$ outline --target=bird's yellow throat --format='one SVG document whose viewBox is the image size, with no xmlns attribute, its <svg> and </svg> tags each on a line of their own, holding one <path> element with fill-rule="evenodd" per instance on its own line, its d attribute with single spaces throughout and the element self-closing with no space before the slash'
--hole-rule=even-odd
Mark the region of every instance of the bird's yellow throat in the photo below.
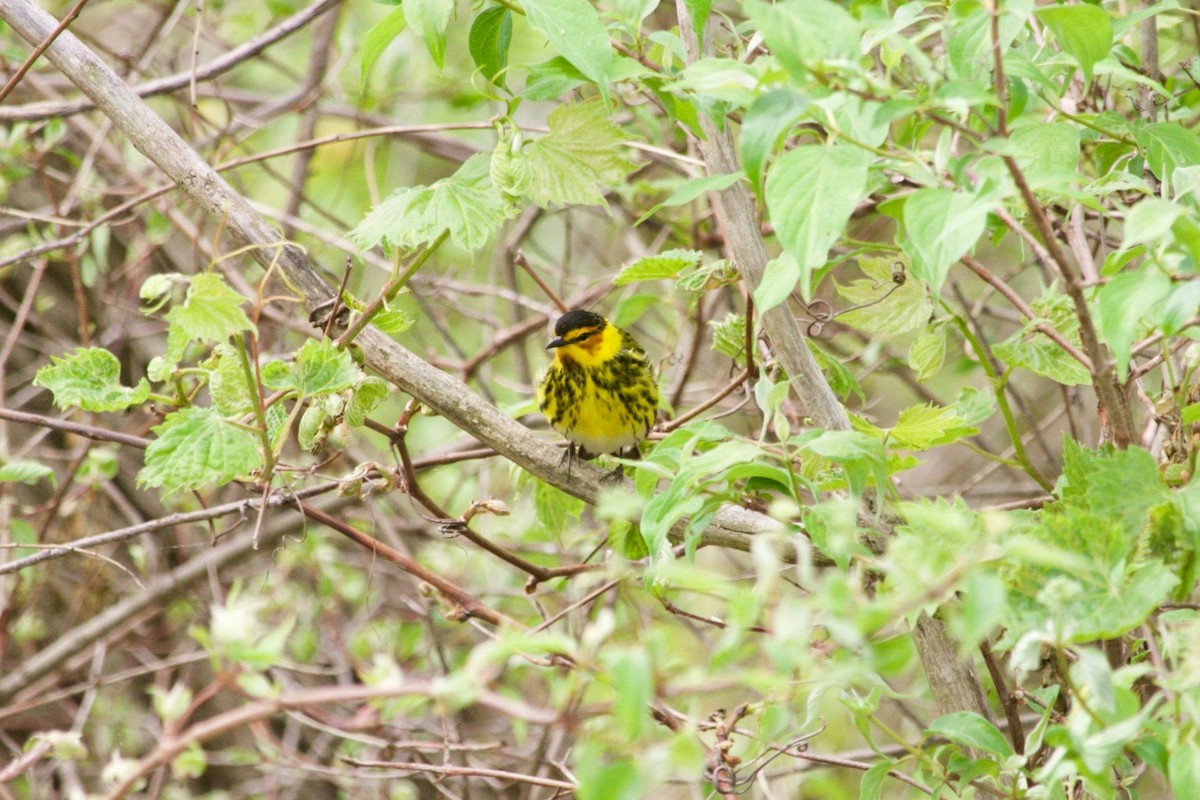
<svg viewBox="0 0 1200 800">
<path fill-rule="evenodd" d="M 585 368 L 594 367 L 608 361 L 617 354 L 621 346 L 621 337 L 618 329 L 609 322 L 601 329 L 579 340 L 558 348 L 556 352 L 556 359 L 560 362 L 573 362 Z"/>
</svg>

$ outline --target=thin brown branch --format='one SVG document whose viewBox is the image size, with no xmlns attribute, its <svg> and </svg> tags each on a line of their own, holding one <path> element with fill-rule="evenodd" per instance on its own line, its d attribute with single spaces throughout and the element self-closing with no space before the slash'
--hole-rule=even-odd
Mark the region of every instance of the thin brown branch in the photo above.
<svg viewBox="0 0 1200 800">
<path fill-rule="evenodd" d="M 974 272 L 983 281 L 994 288 L 1012 304 L 1022 315 L 1031 320 L 1038 320 L 1037 314 L 1015 290 L 976 259 L 969 255 L 965 255 L 959 260 Z M 1032 328 L 1045 335 L 1092 373 L 1092 363 L 1090 359 L 1049 324 L 1044 322 L 1038 322 Z"/>
<path fill-rule="evenodd" d="M 334 516 L 302 502 L 296 502 L 297 506 L 306 517 L 322 524 L 345 536 L 361 546 L 393 563 L 405 572 L 435 588 L 452 605 L 446 612 L 447 618 L 460 622 L 472 617 L 480 619 L 495 625 L 508 625 L 518 628 L 523 627 L 519 622 L 482 604 L 464 589 L 414 561 L 393 548 L 358 530 Z"/>
<path fill-rule="evenodd" d="M 186 87 L 194 80 L 203 81 L 221 74 L 254 57 L 276 42 L 301 29 L 322 13 L 338 4 L 341 0 L 319 0 L 271 29 L 200 67 L 150 81 L 135 87 L 134 92 L 141 97 L 148 97 L 173 91 Z M 95 108 L 96 104 L 91 98 L 67 101 L 41 102 L 6 108 L 0 107 L 0 122 L 33 121 L 71 116 Z"/>
<path fill-rule="evenodd" d="M 33 50 L 26 60 L 15 72 L 6 84 L 0 91 L 0 103 L 2 103 L 15 88 L 44 52 L 63 31 L 76 19 L 88 0 L 77 0 L 53 31 L 39 44 Z"/>
<path fill-rule="evenodd" d="M 151 443 L 149 439 L 85 424 L 0 407 L 0 419 L 27 424 L 73 434 L 96 441 L 111 442 L 144 450 Z"/>
<path fill-rule="evenodd" d="M 356 767 L 388 769 L 403 773 L 419 772 L 466 777 L 478 777 L 493 778 L 531 785 L 570 791 L 575 791 L 579 787 L 574 783 L 508 771 L 487 768 L 429 764 L 412 762 L 395 762 L 342 758 L 344 762 Z"/>
<path fill-rule="evenodd" d="M 312 487 L 295 492 L 280 490 L 265 498 L 253 497 L 195 511 L 172 514 L 139 524 L 77 539 L 67 544 L 52 545 L 38 553 L 6 563 L 0 564 L 0 575 L 18 571 L 27 567 L 107 544 L 123 541 L 141 535 L 182 525 L 211 520 L 234 514 L 244 515 L 251 510 L 289 506 L 299 498 L 308 499 L 336 489 L 341 483 L 335 482 Z"/>
</svg>

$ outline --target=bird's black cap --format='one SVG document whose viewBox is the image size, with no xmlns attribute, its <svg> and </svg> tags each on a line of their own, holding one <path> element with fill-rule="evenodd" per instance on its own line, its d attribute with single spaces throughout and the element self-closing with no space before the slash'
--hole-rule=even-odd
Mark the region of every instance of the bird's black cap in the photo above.
<svg viewBox="0 0 1200 800">
<path fill-rule="evenodd" d="M 587 328 L 598 327 L 602 328 L 606 323 L 605 318 L 599 314 L 581 309 L 576 308 L 570 310 L 557 320 L 554 331 L 557 337 L 561 337 L 571 331 Z"/>
</svg>

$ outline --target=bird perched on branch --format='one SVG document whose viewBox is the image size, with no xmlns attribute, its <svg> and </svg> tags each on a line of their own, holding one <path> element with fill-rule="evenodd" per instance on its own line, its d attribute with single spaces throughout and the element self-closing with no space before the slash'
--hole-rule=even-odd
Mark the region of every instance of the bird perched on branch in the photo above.
<svg viewBox="0 0 1200 800">
<path fill-rule="evenodd" d="M 566 312 L 555 324 L 555 337 L 546 347 L 555 351 L 555 357 L 538 389 L 537 397 L 540 409 L 553 428 L 569 441 L 567 459 L 577 454 L 586 460 L 601 454 L 619 454 L 631 447 L 636 456 L 636 445 L 645 438 L 655 421 L 659 395 L 653 369 L 644 351 L 630 334 L 614 325 L 601 315 L 577 308 Z"/>
</svg>

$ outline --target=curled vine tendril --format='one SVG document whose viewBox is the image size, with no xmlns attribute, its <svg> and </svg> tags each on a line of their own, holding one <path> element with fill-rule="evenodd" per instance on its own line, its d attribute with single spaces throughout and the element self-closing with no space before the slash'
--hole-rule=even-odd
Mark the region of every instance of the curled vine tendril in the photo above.
<svg viewBox="0 0 1200 800">
<path fill-rule="evenodd" d="M 820 336 L 825 325 L 838 317 L 850 312 L 874 306 L 884 301 L 893 293 L 906 283 L 907 277 L 904 265 L 901 261 L 895 261 L 892 266 L 892 285 L 887 292 L 872 301 L 843 309 L 835 313 L 829 303 L 820 299 L 814 300 L 805 307 L 811 318 L 806 330 L 806 335 L 812 338 Z"/>
</svg>

